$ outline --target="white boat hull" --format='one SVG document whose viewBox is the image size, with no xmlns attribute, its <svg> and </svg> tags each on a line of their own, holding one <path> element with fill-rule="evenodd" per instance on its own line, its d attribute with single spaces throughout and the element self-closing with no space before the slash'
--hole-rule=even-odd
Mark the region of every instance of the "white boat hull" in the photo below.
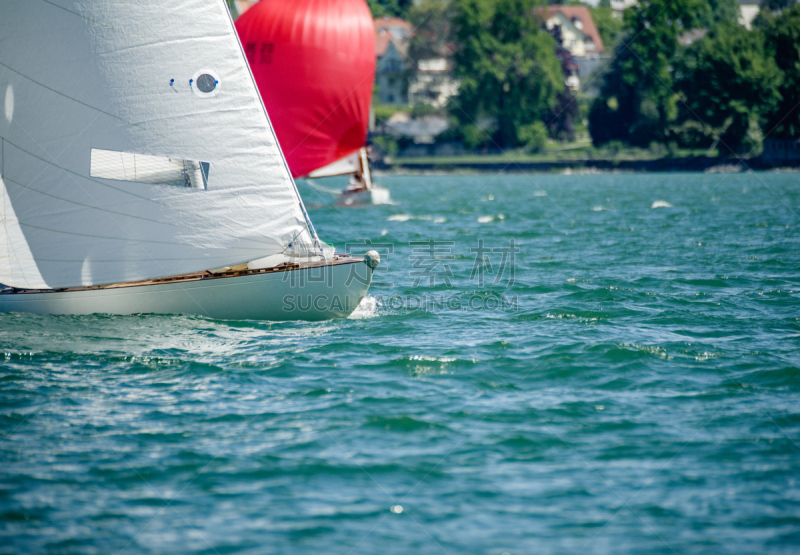
<svg viewBox="0 0 800 555">
<path fill-rule="evenodd" d="M 316 264 L 289 270 L 262 272 L 243 272 L 228 276 L 176 277 L 174 282 L 143 282 L 139 284 L 120 284 L 115 286 L 46 291 L 16 291 L 0 293 L 0 312 L 22 312 L 42 314 L 82 314 L 103 313 L 124 315 L 144 313 L 167 314 L 194 314 L 216 319 L 291 320 L 321 320 L 349 316 L 366 294 L 374 272 L 361 258 L 349 258 L 333 262 Z"/>
<path fill-rule="evenodd" d="M 390 192 L 388 188 L 373 186 L 370 190 L 361 189 L 353 191 L 345 191 L 336 199 L 336 204 L 341 206 L 374 205 L 391 204 Z"/>
</svg>

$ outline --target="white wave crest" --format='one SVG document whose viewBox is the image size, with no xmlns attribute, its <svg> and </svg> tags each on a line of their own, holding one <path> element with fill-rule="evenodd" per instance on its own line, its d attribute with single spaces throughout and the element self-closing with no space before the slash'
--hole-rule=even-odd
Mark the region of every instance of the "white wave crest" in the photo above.
<svg viewBox="0 0 800 555">
<path fill-rule="evenodd" d="M 651 209 L 664 208 L 672 208 L 673 206 L 672 204 L 667 201 L 663 200 L 655 200 L 651 205 Z"/>
<path fill-rule="evenodd" d="M 349 317 L 351 319 L 366 319 L 378 316 L 378 302 L 376 298 L 369 295 L 366 295 Z"/>
</svg>

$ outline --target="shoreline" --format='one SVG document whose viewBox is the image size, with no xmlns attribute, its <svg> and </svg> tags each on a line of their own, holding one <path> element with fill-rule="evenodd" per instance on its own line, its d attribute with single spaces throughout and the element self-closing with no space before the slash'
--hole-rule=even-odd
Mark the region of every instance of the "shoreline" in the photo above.
<svg viewBox="0 0 800 555">
<path fill-rule="evenodd" d="M 395 159 L 388 162 L 378 161 L 373 165 L 376 175 L 411 175 L 415 174 L 470 175 L 493 173 L 522 174 L 551 174 L 556 173 L 568 175 L 692 172 L 729 174 L 761 171 L 787 173 L 800 171 L 800 164 L 775 166 L 766 164 L 759 158 L 744 160 L 697 156 L 678 158 L 664 158 L 649 160 L 570 160 L 546 162 L 515 161 L 457 162 L 416 162 L 412 159 Z"/>
</svg>

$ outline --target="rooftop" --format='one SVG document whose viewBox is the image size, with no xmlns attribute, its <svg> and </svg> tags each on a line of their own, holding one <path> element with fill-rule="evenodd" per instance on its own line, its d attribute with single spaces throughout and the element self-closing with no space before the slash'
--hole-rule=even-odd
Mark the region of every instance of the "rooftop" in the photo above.
<svg viewBox="0 0 800 555">
<path fill-rule="evenodd" d="M 548 18 L 556 13 L 560 13 L 570 20 L 579 19 L 582 24 L 582 32 L 594 43 L 596 52 L 601 53 L 605 51 L 604 45 L 589 10 L 586 6 L 556 5 L 548 5 L 546 14 Z"/>
</svg>

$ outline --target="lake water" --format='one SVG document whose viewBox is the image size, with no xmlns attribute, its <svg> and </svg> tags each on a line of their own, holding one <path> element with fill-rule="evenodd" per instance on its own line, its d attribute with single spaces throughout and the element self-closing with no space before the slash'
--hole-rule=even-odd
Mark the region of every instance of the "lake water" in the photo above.
<svg viewBox="0 0 800 555">
<path fill-rule="evenodd" d="M 753 173 L 732 175 L 671 174 L 651 175 L 382 177 L 398 204 L 350 210 L 330 206 L 331 197 L 300 184 L 318 233 L 344 251 L 380 250 L 384 259 L 368 298 L 351 319 L 318 323 L 223 322 L 185 316 L 55 317 L 0 314 L 0 553 L 449 553 L 798 553 L 800 540 L 800 174 Z"/>
</svg>

